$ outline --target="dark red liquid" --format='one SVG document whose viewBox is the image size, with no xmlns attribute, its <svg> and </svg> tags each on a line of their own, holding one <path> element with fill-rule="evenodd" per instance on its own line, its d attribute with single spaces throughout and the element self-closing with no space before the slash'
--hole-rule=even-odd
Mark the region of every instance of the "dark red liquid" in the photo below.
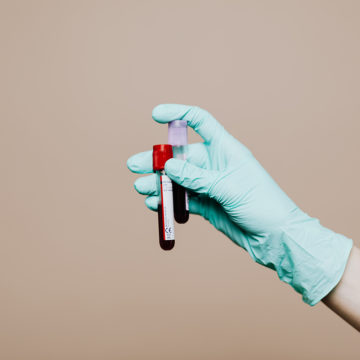
<svg viewBox="0 0 360 360">
<path fill-rule="evenodd" d="M 174 217 L 177 223 L 181 223 L 182 224 L 187 222 L 189 218 L 189 212 L 186 208 L 186 200 L 185 189 L 181 186 L 174 182 L 172 183 L 173 187 L 173 193 L 174 213 Z"/>
<path fill-rule="evenodd" d="M 159 241 L 160 247 L 164 250 L 171 250 L 174 246 L 175 244 L 175 240 L 165 240 L 164 237 L 163 225 L 162 208 L 160 203 L 158 206 L 158 217 L 159 237 Z"/>
</svg>

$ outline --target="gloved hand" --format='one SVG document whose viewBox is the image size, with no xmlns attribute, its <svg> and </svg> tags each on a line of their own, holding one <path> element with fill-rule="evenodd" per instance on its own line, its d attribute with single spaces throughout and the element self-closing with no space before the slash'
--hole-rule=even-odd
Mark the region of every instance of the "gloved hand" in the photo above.
<svg viewBox="0 0 360 360">
<path fill-rule="evenodd" d="M 169 159 L 165 166 L 166 173 L 174 181 L 189 190 L 189 212 L 201 215 L 238 245 L 245 249 L 255 261 L 276 271 L 280 279 L 289 284 L 302 295 L 305 302 L 311 305 L 315 305 L 334 288 L 341 278 L 352 246 L 352 240 L 321 226 L 318 220 L 309 216 L 298 208 L 294 202 L 284 193 L 253 156 L 249 150 L 231 135 L 207 112 L 197 107 L 171 104 L 164 104 L 156 107 L 153 111 L 153 120 L 163 123 L 178 119 L 187 120 L 189 125 L 203 138 L 205 142 L 188 145 L 188 160 Z M 157 210 L 156 185 L 155 174 L 135 180 L 135 189 L 141 194 L 147 195 L 146 204 L 152 210 Z M 142 174 L 152 173 L 152 150 L 132 156 L 127 164 L 131 171 Z"/>
</svg>

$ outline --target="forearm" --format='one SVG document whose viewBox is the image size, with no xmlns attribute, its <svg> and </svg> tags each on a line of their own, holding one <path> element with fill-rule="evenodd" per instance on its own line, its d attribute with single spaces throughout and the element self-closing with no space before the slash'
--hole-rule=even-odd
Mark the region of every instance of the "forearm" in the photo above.
<svg viewBox="0 0 360 360">
<path fill-rule="evenodd" d="M 342 278 L 335 288 L 322 300 L 327 306 L 347 322 L 360 331 L 360 277 L 359 279 L 360 271 L 360 249 L 354 246 L 352 249 Z"/>
</svg>

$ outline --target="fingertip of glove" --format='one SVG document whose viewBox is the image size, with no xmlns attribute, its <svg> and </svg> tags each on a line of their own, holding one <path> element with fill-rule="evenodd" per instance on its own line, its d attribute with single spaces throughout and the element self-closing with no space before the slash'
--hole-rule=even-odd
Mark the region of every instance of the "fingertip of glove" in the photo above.
<svg viewBox="0 0 360 360">
<path fill-rule="evenodd" d="M 180 165 L 184 163 L 184 161 L 179 159 L 175 159 L 174 158 L 167 160 L 167 162 L 165 164 L 165 172 L 169 175 L 175 175 L 178 173 L 178 169 Z"/>
<path fill-rule="evenodd" d="M 156 121 L 161 121 L 162 115 L 164 111 L 163 110 L 166 104 L 160 104 L 156 106 L 155 106 L 152 111 L 152 118 Z"/>
<path fill-rule="evenodd" d="M 135 190 L 139 193 L 140 193 L 138 185 L 138 180 L 140 179 L 137 179 L 134 183 L 133 185 Z"/>
<path fill-rule="evenodd" d="M 153 211 L 157 211 L 158 201 L 158 197 L 156 196 L 150 196 L 145 199 L 145 204 L 149 209 Z"/>
<path fill-rule="evenodd" d="M 130 171 L 133 171 L 134 170 L 133 167 L 134 166 L 133 161 L 133 156 L 132 156 L 129 158 L 128 159 L 126 163 L 127 167 Z"/>
<path fill-rule="evenodd" d="M 171 121 L 179 119 L 181 119 L 188 110 L 190 106 L 178 104 L 171 104 L 167 103 L 169 104 L 160 104 L 155 107 L 152 111 L 152 118 L 156 121 L 161 123 L 165 123 Z"/>
</svg>

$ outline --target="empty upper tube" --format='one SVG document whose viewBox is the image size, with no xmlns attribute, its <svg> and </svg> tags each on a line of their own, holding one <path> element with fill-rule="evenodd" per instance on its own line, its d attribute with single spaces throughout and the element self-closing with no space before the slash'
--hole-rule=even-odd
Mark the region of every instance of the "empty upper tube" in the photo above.
<svg viewBox="0 0 360 360">
<path fill-rule="evenodd" d="M 172 145 L 173 153 L 173 157 L 182 160 L 186 160 L 187 152 L 187 120 L 176 120 L 169 122 L 168 129 L 168 143 Z M 188 196 L 187 192 L 184 188 L 173 182 L 173 193 L 174 213 L 174 217 L 177 223 L 186 223 L 189 218 L 189 213 Z"/>
</svg>

